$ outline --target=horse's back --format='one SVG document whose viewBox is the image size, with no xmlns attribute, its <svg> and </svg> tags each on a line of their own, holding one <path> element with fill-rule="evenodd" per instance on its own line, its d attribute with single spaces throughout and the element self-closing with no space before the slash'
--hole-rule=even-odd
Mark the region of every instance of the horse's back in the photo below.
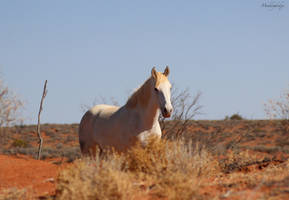
<svg viewBox="0 0 289 200">
<path fill-rule="evenodd" d="M 102 120 L 109 119 L 119 108 L 120 107 L 109 105 L 101 104 L 93 107 L 85 113 L 81 120 L 80 125 L 80 131 L 83 129 L 87 129 L 92 130 L 91 127 L 93 123 L 97 120 L 99 120 L 104 119 Z"/>
<path fill-rule="evenodd" d="M 108 118 L 120 108 L 117 106 L 102 104 L 99 105 L 97 105 L 91 108 L 88 112 L 89 112 L 94 116 L 96 116 L 102 118 Z"/>
</svg>

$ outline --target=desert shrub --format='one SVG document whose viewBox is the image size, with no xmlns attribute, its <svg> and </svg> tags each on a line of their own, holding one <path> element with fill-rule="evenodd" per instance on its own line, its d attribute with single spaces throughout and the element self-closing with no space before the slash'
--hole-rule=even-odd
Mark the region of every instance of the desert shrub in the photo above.
<svg viewBox="0 0 289 200">
<path fill-rule="evenodd" d="M 248 151 L 242 151 L 241 153 L 234 151 L 229 151 L 227 155 L 226 154 L 226 158 L 219 161 L 220 165 L 221 168 L 224 173 L 228 173 L 241 169 L 242 166 L 249 162 L 255 161 L 258 159 L 253 157 L 249 155 Z"/>
<path fill-rule="evenodd" d="M 66 161 L 70 162 L 75 161 L 73 160 L 77 159 L 81 157 L 80 150 L 80 149 L 77 145 L 77 147 L 69 147 L 68 149 L 68 147 L 61 149 L 61 155 L 62 157 L 66 157 L 68 160 Z"/>
<path fill-rule="evenodd" d="M 63 148 L 63 144 L 62 143 L 58 143 L 57 145 L 56 143 L 56 149 L 62 149 Z"/>
<path fill-rule="evenodd" d="M 69 143 L 70 142 L 75 141 L 79 138 L 73 135 L 68 135 L 65 140 L 65 143 Z"/>
<path fill-rule="evenodd" d="M 244 118 L 238 113 L 236 113 L 230 116 L 231 117 L 227 116 L 225 118 L 225 120 L 243 120 Z"/>
<path fill-rule="evenodd" d="M 20 116 L 21 116 L 19 112 L 20 112 L 20 108 L 23 107 L 23 101 L 18 98 L 8 87 L 4 85 L 2 80 L 0 80 L 0 127 L 4 126 L 8 126 L 14 123 L 21 122 L 22 120 Z"/>
<path fill-rule="evenodd" d="M 273 147 L 269 146 L 257 145 L 253 147 L 248 147 L 246 148 L 250 148 L 254 150 L 255 151 L 264 152 L 270 154 L 276 153 L 279 152 L 283 152 L 287 153 L 286 152 L 285 148 L 283 148 L 280 146 L 271 146 Z"/>
<path fill-rule="evenodd" d="M 13 143 L 10 145 L 13 147 L 20 147 L 24 148 L 28 147 L 28 142 L 20 139 L 14 139 Z"/>
<path fill-rule="evenodd" d="M 266 152 L 270 154 L 275 152 L 278 149 L 265 148 L 264 150 L 264 148 L 260 146 L 255 146 L 257 147 L 247 147 L 248 149 L 242 151 L 238 151 L 232 150 L 230 151 L 226 154 L 224 159 L 220 159 L 219 162 L 220 169 L 225 173 L 230 173 L 238 171 L 244 171 L 249 170 L 250 166 L 254 165 L 262 167 L 262 163 L 263 164 L 267 162 L 267 165 L 265 164 L 265 168 L 270 162 L 272 162 L 276 161 L 281 163 L 287 160 L 288 160 L 288 158 L 280 159 L 282 160 L 276 159 L 273 155 L 273 157 L 269 156 L 269 157 L 264 155 L 262 156 L 258 156 L 258 154 L 254 154 L 251 150 L 257 151 Z"/>
<path fill-rule="evenodd" d="M 160 198 L 177 199 L 196 199 L 200 198 L 201 194 L 199 192 L 199 186 L 204 178 L 208 178 L 215 175 L 219 173 L 219 165 L 218 163 L 205 148 L 203 148 L 198 144 L 185 143 L 185 142 L 181 140 L 179 141 L 167 141 L 165 147 L 162 151 L 166 152 L 161 159 L 160 165 L 158 161 L 152 164 L 156 165 L 149 173 L 145 173 L 148 181 L 154 186 L 151 191 L 152 195 Z M 155 171 L 155 173 L 151 175 L 147 175 L 152 172 Z M 153 150 L 150 154 L 155 154 L 154 150 Z M 158 149 L 156 156 L 160 154 Z"/>
<path fill-rule="evenodd" d="M 289 160 L 282 163 L 276 164 L 276 162 L 265 159 L 261 161 L 251 162 L 247 164 L 248 168 L 251 165 L 263 170 L 258 170 L 257 172 L 254 170 L 250 172 L 250 168 L 246 173 L 233 172 L 226 175 L 218 178 L 218 182 L 224 187 L 226 188 L 225 190 L 230 192 L 222 195 L 215 199 L 288 199 L 289 171 Z M 247 196 L 243 194 L 249 189 L 255 194 L 259 189 L 260 193 L 259 192 L 260 196 Z M 264 165 L 262 164 L 267 163 Z"/>
<path fill-rule="evenodd" d="M 4 85 L 3 81 L 0 78 L 0 143 L 6 143 L 7 141 L 7 137 L 4 126 L 11 126 L 9 125 L 14 124 L 24 121 L 22 120 L 20 111 L 23 106 L 23 101 L 18 98 L 8 87 Z"/>
<path fill-rule="evenodd" d="M 281 147 L 288 146 L 289 148 L 289 135 L 286 136 L 288 137 L 282 138 L 278 138 L 275 140 L 276 144 L 277 145 Z"/>
<path fill-rule="evenodd" d="M 1 146 L 2 146 L 8 143 L 11 138 L 11 135 L 7 134 L 8 131 L 6 130 L 10 127 L 0 127 L 0 142 Z"/>
<path fill-rule="evenodd" d="M 150 148 L 142 148 L 142 144 L 138 143 L 135 148 L 129 150 L 125 157 L 126 157 L 127 162 L 126 162 L 128 170 L 131 171 L 136 172 L 153 173 L 159 173 L 165 169 L 168 163 L 165 150 L 167 145 L 164 140 L 163 142 L 162 140 L 158 141 L 157 139 L 152 137 L 148 139 L 148 141 L 147 146 Z M 158 165 L 155 164 L 157 163 Z"/>
<path fill-rule="evenodd" d="M 72 167 L 66 170 L 62 171 L 57 181 L 57 192 L 56 199 L 70 199 L 72 200 L 85 199 L 83 200 L 90 199 L 104 200 L 109 199 L 132 199 L 133 192 L 133 185 L 130 183 L 133 181 L 132 177 L 128 174 L 121 170 L 121 166 L 122 162 L 120 157 L 114 156 L 110 156 L 107 160 L 102 162 L 98 159 L 94 160 L 94 161 L 86 159 L 76 161 Z"/>
<path fill-rule="evenodd" d="M 67 158 L 67 161 L 70 162 L 74 161 L 76 159 L 80 158 L 80 150 L 78 146 L 76 147 L 63 147 L 61 144 L 61 148 L 56 148 L 44 147 L 42 151 L 42 158 L 44 159 L 48 158 L 63 157 Z"/>
<path fill-rule="evenodd" d="M 45 160 L 46 159 L 54 157 L 57 157 L 55 155 L 48 152 L 47 151 L 43 151 L 42 153 L 41 151 L 41 159 Z M 35 158 L 36 158 L 36 157 L 35 156 Z"/>
<path fill-rule="evenodd" d="M 11 155 L 20 154 L 29 155 L 34 156 L 36 154 L 37 150 L 37 148 L 31 147 L 13 147 L 15 148 L 10 148 L 5 150 L 5 154 Z"/>
<path fill-rule="evenodd" d="M 46 130 L 45 133 L 46 136 L 53 137 L 56 135 L 55 132 L 54 132 L 50 130 Z"/>
<path fill-rule="evenodd" d="M 172 199 L 187 199 L 198 198 L 202 195 L 197 191 L 200 182 L 206 178 L 206 179 L 219 173 L 219 163 L 210 155 L 206 149 L 202 148 L 198 144 L 193 145 L 182 141 L 165 141 L 149 138 L 146 148 L 138 144 L 125 154 L 111 153 L 105 159 L 101 159 L 97 156 L 95 160 L 83 159 L 75 161 L 72 167 L 61 172 L 57 182 L 57 192 L 56 199 L 137 199 L 137 197 L 146 197 Z"/>
<path fill-rule="evenodd" d="M 78 146 L 76 147 L 64 147 L 60 145 L 56 148 L 46 147 L 43 148 L 42 153 L 42 159 L 53 158 L 59 157 L 63 157 L 67 158 L 67 161 L 70 162 L 74 161 L 76 159 L 80 158 L 80 150 Z M 27 146 L 26 143 L 18 142 L 23 140 L 17 140 L 16 145 L 16 146 L 11 145 L 11 147 L 7 149 L 0 149 L 0 153 L 8 155 L 14 155 L 18 154 L 29 155 L 35 158 L 37 157 L 38 148 L 36 147 L 32 147 L 28 142 Z"/>
<path fill-rule="evenodd" d="M 265 111 L 267 115 L 269 118 L 273 118 L 284 119 L 289 120 L 289 89 L 287 89 L 281 94 L 279 100 L 269 100 L 268 103 L 265 104 Z"/>
<path fill-rule="evenodd" d="M 201 96 L 201 92 L 198 92 L 196 95 L 192 96 L 188 88 L 183 90 L 179 90 L 177 87 L 173 86 L 172 88 L 171 97 L 171 101 L 173 108 L 173 112 L 171 118 L 168 119 L 171 120 L 167 123 L 169 121 L 160 115 L 159 122 L 160 122 L 161 130 L 165 133 L 164 138 L 177 138 L 183 135 L 183 134 L 187 129 L 190 125 L 195 116 L 200 114 L 201 112 L 202 107 L 199 103 L 200 98 Z"/>
</svg>

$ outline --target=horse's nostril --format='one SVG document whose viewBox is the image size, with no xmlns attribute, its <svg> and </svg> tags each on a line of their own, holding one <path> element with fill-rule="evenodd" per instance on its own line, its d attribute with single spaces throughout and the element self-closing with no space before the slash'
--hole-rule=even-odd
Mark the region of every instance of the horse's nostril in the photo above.
<svg viewBox="0 0 289 200">
<path fill-rule="evenodd" d="M 167 114 L 168 112 L 168 111 L 165 107 L 164 109 L 164 113 Z"/>
<path fill-rule="evenodd" d="M 162 113 L 163 117 L 167 118 L 171 116 L 171 111 L 170 113 L 171 109 L 169 108 L 163 108 Z"/>
<path fill-rule="evenodd" d="M 166 109 L 168 108 L 164 108 L 163 111 L 163 113 L 167 115 L 168 114 L 172 113 L 173 109 L 172 108 Z"/>
</svg>

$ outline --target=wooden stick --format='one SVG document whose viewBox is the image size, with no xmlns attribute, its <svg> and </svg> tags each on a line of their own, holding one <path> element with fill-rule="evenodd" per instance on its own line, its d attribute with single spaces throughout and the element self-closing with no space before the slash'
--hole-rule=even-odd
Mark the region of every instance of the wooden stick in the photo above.
<svg viewBox="0 0 289 200">
<path fill-rule="evenodd" d="M 46 79 L 44 86 L 43 92 L 41 100 L 40 105 L 38 116 L 38 121 L 37 130 L 39 141 L 38 154 L 37 159 L 39 160 L 41 156 L 42 147 L 43 141 L 43 139 L 41 135 L 40 128 L 40 117 L 42 109 L 43 109 L 42 106 L 45 96 L 46 98 L 47 91 L 46 89 L 47 81 Z"/>
</svg>

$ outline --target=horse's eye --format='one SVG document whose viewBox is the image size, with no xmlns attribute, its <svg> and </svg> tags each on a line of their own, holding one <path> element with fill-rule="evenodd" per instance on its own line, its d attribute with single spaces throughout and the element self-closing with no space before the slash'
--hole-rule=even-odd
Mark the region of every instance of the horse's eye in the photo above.
<svg viewBox="0 0 289 200">
<path fill-rule="evenodd" d="M 157 92 L 160 91 L 156 88 L 153 89 Z"/>
</svg>

